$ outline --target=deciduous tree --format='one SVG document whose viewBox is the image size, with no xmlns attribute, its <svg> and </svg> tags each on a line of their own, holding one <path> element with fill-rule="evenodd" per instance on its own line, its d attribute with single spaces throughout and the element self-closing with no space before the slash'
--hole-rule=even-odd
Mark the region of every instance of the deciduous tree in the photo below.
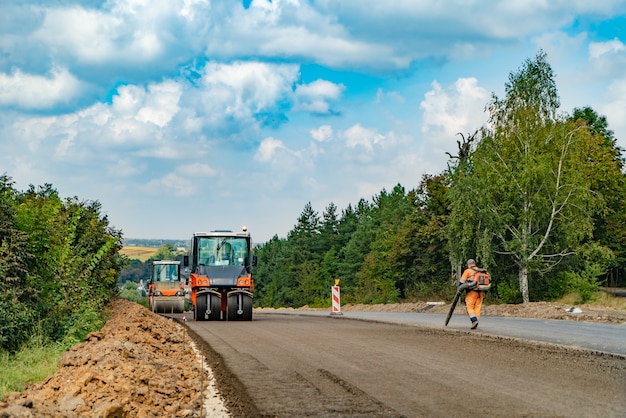
<svg viewBox="0 0 626 418">
<path fill-rule="evenodd" d="M 553 72 L 544 53 L 540 51 L 534 60 L 527 60 L 519 71 L 510 74 L 503 100 L 494 96 L 488 107 L 490 113 L 489 128 L 483 130 L 481 140 L 469 158 L 456 168 L 451 196 L 450 241 L 457 244 L 452 256 L 457 263 L 475 254 L 486 268 L 493 262 L 495 254 L 504 254 L 514 262 L 518 269 L 519 289 L 524 303 L 529 302 L 529 274 L 549 271 L 564 258 L 573 254 L 581 242 L 590 236 L 593 229 L 593 216 L 598 203 L 597 198 L 591 187 L 587 159 L 597 146 L 588 131 L 558 115 L 559 100 Z"/>
</svg>

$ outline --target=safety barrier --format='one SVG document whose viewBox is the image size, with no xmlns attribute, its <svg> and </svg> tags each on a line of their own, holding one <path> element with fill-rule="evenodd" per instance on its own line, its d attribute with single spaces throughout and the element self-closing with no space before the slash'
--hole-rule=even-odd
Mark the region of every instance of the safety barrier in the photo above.
<svg viewBox="0 0 626 418">
<path fill-rule="evenodd" d="M 332 295 L 332 308 L 331 315 L 341 315 L 340 298 L 340 287 L 337 285 L 331 287 Z"/>
</svg>

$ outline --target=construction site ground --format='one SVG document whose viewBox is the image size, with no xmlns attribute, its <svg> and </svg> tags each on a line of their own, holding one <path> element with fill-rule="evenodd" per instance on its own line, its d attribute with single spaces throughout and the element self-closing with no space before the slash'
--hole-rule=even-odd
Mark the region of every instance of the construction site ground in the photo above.
<svg viewBox="0 0 626 418">
<path fill-rule="evenodd" d="M 124 300 L 116 300 L 111 306 L 112 317 L 100 331 L 90 334 L 83 343 L 75 346 L 62 357 L 58 372 L 44 381 L 29 385 L 24 391 L 7 394 L 0 402 L 0 417 L 206 417 L 237 417 L 264 416 L 246 396 L 246 391 L 239 380 L 228 368 L 221 357 L 205 342 L 195 341 L 184 326 L 170 319 L 154 314 L 140 305 Z M 578 314 L 571 312 L 572 304 L 536 302 L 523 305 L 497 305 L 484 307 L 482 315 L 507 316 L 626 324 L 626 306 L 576 305 Z M 414 303 L 379 305 L 343 305 L 342 310 L 446 313 L 450 305 L 424 302 Z M 624 359 L 610 359 L 621 367 L 624 374 Z M 592 368 L 585 368 L 582 373 L 598 373 Z M 523 379 L 526 372 L 521 369 L 516 379 Z M 315 416 L 315 407 L 309 404 L 310 416 Z M 562 358 L 556 355 L 553 361 L 562 362 Z M 524 355 L 526 351 L 518 350 L 515 355 Z"/>
</svg>

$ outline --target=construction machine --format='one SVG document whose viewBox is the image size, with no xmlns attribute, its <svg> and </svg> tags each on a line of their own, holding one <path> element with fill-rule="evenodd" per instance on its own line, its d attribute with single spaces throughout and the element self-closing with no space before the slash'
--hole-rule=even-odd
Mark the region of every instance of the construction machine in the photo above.
<svg viewBox="0 0 626 418">
<path fill-rule="evenodd" d="M 257 265 L 257 257 L 252 255 L 252 242 L 248 230 L 244 226 L 242 232 L 235 232 L 228 230 L 219 230 L 194 233 L 191 242 L 190 254 L 183 257 L 183 265 L 189 274 L 188 282 L 191 289 L 191 302 L 193 306 L 194 317 L 195 321 L 214 320 L 225 320 L 229 321 L 238 320 L 248 321 L 252 320 L 252 313 L 254 282 L 252 278 L 252 268 Z"/>
<path fill-rule="evenodd" d="M 157 313 L 183 313 L 185 304 L 185 295 L 184 284 L 181 280 L 180 269 L 180 261 L 164 260 L 152 261 L 152 272 L 148 289 L 148 294 L 151 310 Z"/>
</svg>

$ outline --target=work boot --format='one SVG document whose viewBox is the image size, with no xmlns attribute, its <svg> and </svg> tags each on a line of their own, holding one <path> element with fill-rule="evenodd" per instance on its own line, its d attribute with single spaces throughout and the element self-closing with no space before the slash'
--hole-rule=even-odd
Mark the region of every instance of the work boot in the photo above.
<svg viewBox="0 0 626 418">
<path fill-rule="evenodd" d="M 478 325 L 478 321 L 476 321 L 472 323 L 471 328 L 472 329 L 476 329 Z"/>
</svg>

